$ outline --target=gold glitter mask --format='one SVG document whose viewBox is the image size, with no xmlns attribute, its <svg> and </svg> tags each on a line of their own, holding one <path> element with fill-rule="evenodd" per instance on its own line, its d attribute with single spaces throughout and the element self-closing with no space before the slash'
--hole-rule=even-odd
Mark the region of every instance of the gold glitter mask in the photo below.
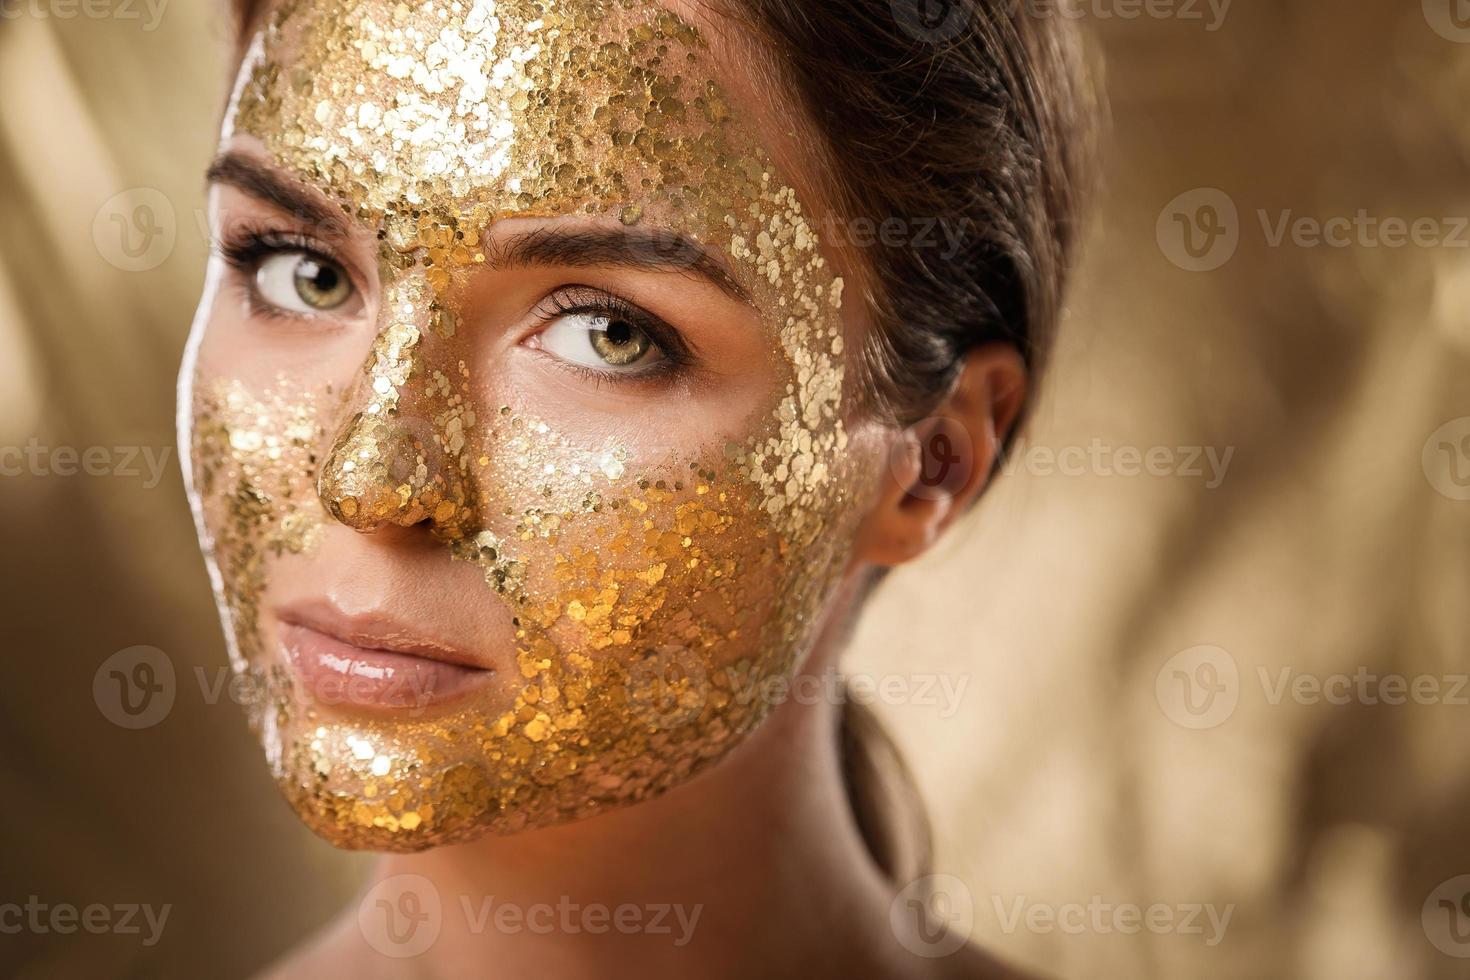
<svg viewBox="0 0 1470 980">
<path fill-rule="evenodd" d="M 653 6 L 592 0 L 400 4 L 375 0 L 286 0 L 247 55 L 226 132 L 257 137 L 276 168 L 322 191 L 379 237 L 376 339 L 358 380 L 345 392 L 284 375 L 267 387 L 217 366 L 188 370 L 192 493 L 237 669 L 261 682 L 251 716 L 284 793 L 316 832 L 342 846 L 403 850 L 551 824 L 652 797 L 720 759 L 767 715 L 766 680 L 790 673 L 807 650 L 843 567 L 874 467 L 847 444 L 839 280 L 830 271 L 799 201 L 713 82 L 709 51 L 695 28 Z M 489 364 L 476 362 L 460 303 L 463 285 L 497 258 L 485 238 L 500 219 L 571 215 L 675 232 L 719 256 L 761 311 L 778 377 L 757 416 L 740 422 L 740 435 L 656 451 L 550 423 Z M 478 565 L 485 585 L 455 602 L 498 605 L 510 625 L 494 650 L 496 682 L 456 703 L 386 717 L 315 703 L 284 663 L 268 600 L 274 569 L 313 561 L 323 536 L 392 528 L 436 542 L 446 568 Z"/>
</svg>

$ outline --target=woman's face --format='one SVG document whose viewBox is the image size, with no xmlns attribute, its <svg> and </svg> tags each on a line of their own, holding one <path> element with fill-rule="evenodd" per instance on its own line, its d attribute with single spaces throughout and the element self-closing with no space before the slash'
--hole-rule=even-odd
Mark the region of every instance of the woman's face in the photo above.
<svg viewBox="0 0 1470 980">
<path fill-rule="evenodd" d="M 819 247 L 812 217 L 773 162 L 751 106 L 718 81 L 740 71 L 671 10 L 620 0 L 464 0 L 408 4 L 379 0 L 283 0 L 245 58 L 212 175 L 211 218 L 219 244 L 198 313 L 182 388 L 192 496 L 237 669 L 255 680 L 251 714 L 275 776 L 305 821 L 338 845 L 398 850 L 547 825 L 652 797 L 721 758 L 763 719 L 770 683 L 801 664 L 848 565 L 851 541 L 880 473 L 878 439 L 858 423 L 847 361 L 861 339 L 840 314 L 842 284 Z"/>
</svg>

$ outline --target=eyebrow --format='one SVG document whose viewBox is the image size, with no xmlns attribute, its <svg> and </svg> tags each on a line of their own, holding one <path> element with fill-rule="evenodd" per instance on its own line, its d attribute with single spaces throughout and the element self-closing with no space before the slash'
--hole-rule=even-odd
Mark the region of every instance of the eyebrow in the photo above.
<svg viewBox="0 0 1470 980">
<path fill-rule="evenodd" d="M 579 267 L 606 265 L 657 271 L 684 271 L 710 282 L 732 297 L 747 304 L 751 302 L 750 294 L 730 273 L 720 260 L 690 237 L 664 229 L 561 229 L 552 227 L 538 229 L 517 235 L 493 246 L 493 260 L 497 267 L 537 265 L 557 265 Z"/>
<path fill-rule="evenodd" d="M 300 185 L 286 178 L 267 166 L 237 152 L 227 152 L 216 158 L 206 171 L 206 182 L 210 184 L 223 184 L 235 187 L 249 195 L 272 205 L 309 223 L 333 227 L 340 232 L 345 230 L 345 216 L 342 211 Z"/>
<path fill-rule="evenodd" d="M 731 274 L 721 260 L 690 237 L 665 229 L 607 228 L 562 229 L 552 227 L 532 230 L 492 244 L 491 264 L 502 268 L 547 265 L 579 267 L 612 266 L 659 271 L 684 271 L 707 281 L 741 302 L 751 304 L 750 294 Z M 307 222 L 345 230 L 345 214 L 318 195 L 250 157 L 237 152 L 226 152 L 215 159 L 206 171 L 206 182 L 232 186 Z"/>
</svg>

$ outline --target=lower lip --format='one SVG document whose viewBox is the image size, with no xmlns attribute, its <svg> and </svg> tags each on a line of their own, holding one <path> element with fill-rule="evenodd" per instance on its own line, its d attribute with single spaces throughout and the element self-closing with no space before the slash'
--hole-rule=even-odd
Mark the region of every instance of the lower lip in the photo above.
<svg viewBox="0 0 1470 980">
<path fill-rule="evenodd" d="M 286 623 L 280 625 L 281 646 L 312 702 L 322 706 L 401 712 L 415 711 L 456 701 L 466 696 L 492 675 L 491 671 L 433 660 L 411 654 L 359 647 L 305 626 Z"/>
</svg>

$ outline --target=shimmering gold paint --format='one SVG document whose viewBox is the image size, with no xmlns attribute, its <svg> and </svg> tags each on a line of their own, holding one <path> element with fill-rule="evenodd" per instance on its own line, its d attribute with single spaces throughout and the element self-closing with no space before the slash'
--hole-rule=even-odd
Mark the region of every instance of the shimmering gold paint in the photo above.
<svg viewBox="0 0 1470 980">
<path fill-rule="evenodd" d="M 649 798 L 718 760 L 767 714 L 760 681 L 787 672 L 812 641 L 817 615 L 842 568 L 864 484 L 846 441 L 839 280 L 827 266 L 800 202 L 716 85 L 707 47 L 691 25 L 651 5 L 588 0 L 402 4 L 373 0 L 286 0 L 247 56 L 232 113 L 233 131 L 259 137 L 276 165 L 333 196 L 351 216 L 379 230 L 383 290 L 378 339 L 354 391 L 251 394 L 232 377 L 197 378 L 193 446 L 196 491 L 240 670 L 255 672 L 272 694 L 251 712 L 278 781 L 307 823 L 341 846 L 403 850 L 554 823 Z M 781 381 L 746 438 L 657 451 L 562 431 L 512 405 L 486 404 L 479 378 L 495 366 L 469 363 L 454 295 L 468 274 L 497 258 L 482 237 L 499 218 L 571 214 L 676 230 L 721 253 L 762 310 Z M 273 560 L 310 560 L 311 540 L 332 520 L 358 530 L 423 524 L 455 559 L 479 564 L 489 589 L 464 601 L 505 602 L 514 615 L 514 653 L 505 658 L 503 685 L 449 711 L 377 721 L 323 709 L 298 696 L 263 634 L 259 602 Z"/>
</svg>

